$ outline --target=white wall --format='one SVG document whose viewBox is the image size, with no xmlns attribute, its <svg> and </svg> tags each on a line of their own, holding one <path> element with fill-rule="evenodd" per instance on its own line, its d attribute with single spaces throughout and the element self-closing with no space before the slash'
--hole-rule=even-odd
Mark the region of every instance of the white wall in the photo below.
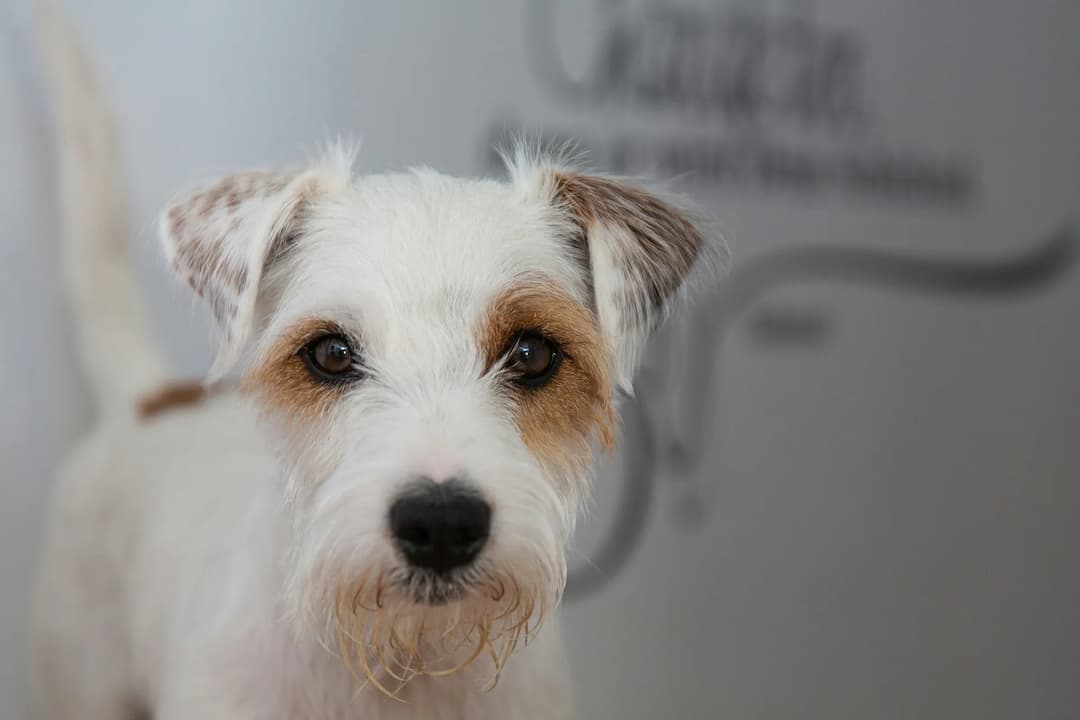
<svg viewBox="0 0 1080 720">
<path fill-rule="evenodd" d="M 668 333 L 676 362 L 645 386 L 660 463 L 642 545 L 600 591 L 567 607 L 582 715 L 588 718 L 961 718 L 1070 717 L 1080 713 L 1080 442 L 1078 269 L 1054 262 L 964 285 L 964 270 L 933 292 L 934 268 L 895 284 L 895 262 L 878 279 L 831 274 L 838 263 L 769 253 L 830 245 L 976 263 L 1023 255 L 1075 210 L 1080 189 L 1078 5 L 1049 2 L 870 3 L 842 0 L 770 5 L 769 92 L 805 70 L 788 43 L 799 37 L 841 54 L 837 98 L 857 98 L 861 119 L 803 121 L 781 106 L 752 119 L 678 100 L 649 95 L 650 59 L 673 47 L 737 53 L 760 37 L 753 16 L 687 15 L 690 0 L 377 3 L 193 2 L 168 4 L 103 1 L 69 4 L 98 58 L 124 126 L 141 271 L 159 337 L 183 375 L 198 374 L 209 361 L 202 318 L 159 265 L 151 231 L 154 215 L 172 193 L 198 179 L 247 165 L 297 161 L 322 140 L 339 132 L 364 137 L 360 166 L 366 172 L 423 163 L 455 173 L 489 172 L 487 148 L 497 121 L 585 137 L 599 163 L 618 162 L 620 145 L 635 147 L 633 171 L 699 169 L 681 184 L 718 215 L 734 241 L 736 263 L 728 286 L 697 319 Z M 58 278 L 48 118 L 32 53 L 28 0 L 16 0 L 0 17 L 0 189 L 5 233 L 0 238 L 0 661 L 0 708 L 11 694 L 24 587 L 51 471 L 86 414 L 65 340 L 65 315 Z M 886 152 L 959 174 L 968 192 L 927 194 L 927 183 L 875 194 L 854 181 L 850 158 Z M 584 79 L 612 27 L 635 41 L 612 77 L 638 79 L 636 95 L 625 84 L 579 96 L 563 87 L 542 53 L 555 37 L 570 76 Z M 584 524 L 579 553 L 592 556 L 619 521 L 614 510 L 628 476 L 613 467 L 600 486 L 597 514 Z M 705 441 L 689 447 L 705 468 L 687 476 L 671 458 L 671 444 L 706 426 Z M 762 170 L 761 147 L 786 149 L 788 185 Z M 701 391 L 682 365 L 706 352 L 715 385 Z M 815 31 L 780 23 L 786 8 L 804 6 Z M 699 393 L 708 391 L 715 425 L 688 410 Z M 771 286 L 758 273 L 782 265 L 786 274 Z M 705 329 L 723 324 L 722 343 L 704 342 Z M 664 164 L 671 146 L 684 146 L 681 165 Z M 558 10 L 553 34 L 544 26 L 551 7 Z M 1030 279 L 1029 294 L 1006 292 Z"/>
</svg>

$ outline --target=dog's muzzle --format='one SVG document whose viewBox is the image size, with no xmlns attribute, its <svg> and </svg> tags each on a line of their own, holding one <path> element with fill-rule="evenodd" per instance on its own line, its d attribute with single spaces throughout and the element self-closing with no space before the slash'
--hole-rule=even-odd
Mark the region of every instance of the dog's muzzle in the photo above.
<svg viewBox="0 0 1080 720">
<path fill-rule="evenodd" d="M 471 565 L 480 554 L 490 534 L 492 512 L 489 503 L 478 493 L 461 480 L 453 479 L 437 483 L 428 478 L 421 478 L 392 504 L 389 515 L 390 528 L 395 543 L 411 568 L 442 576 Z"/>
</svg>

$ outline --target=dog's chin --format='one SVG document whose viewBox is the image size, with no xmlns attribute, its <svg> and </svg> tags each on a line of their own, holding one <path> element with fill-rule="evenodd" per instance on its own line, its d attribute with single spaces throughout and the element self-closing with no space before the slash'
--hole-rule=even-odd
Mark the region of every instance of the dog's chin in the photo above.
<svg viewBox="0 0 1080 720">
<path fill-rule="evenodd" d="M 554 607 L 557 598 L 543 593 L 543 578 L 518 575 L 488 562 L 440 573 L 401 564 L 364 573 L 358 582 L 337 587 L 335 594 L 336 645 L 344 662 L 357 678 L 393 696 L 415 675 L 446 676 L 477 662 L 489 672 L 493 683 L 522 637 L 527 641 L 539 628 L 547 612 Z"/>
</svg>

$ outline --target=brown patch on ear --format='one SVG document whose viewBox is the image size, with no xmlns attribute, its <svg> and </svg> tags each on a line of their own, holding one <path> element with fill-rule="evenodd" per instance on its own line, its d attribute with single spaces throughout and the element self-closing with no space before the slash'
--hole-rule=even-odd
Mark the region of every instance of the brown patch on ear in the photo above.
<svg viewBox="0 0 1080 720">
<path fill-rule="evenodd" d="M 597 225 L 625 229 L 631 242 L 610 250 L 623 273 L 641 283 L 640 290 L 653 307 L 661 306 L 681 285 L 690 271 L 704 243 L 703 235 L 683 212 L 647 191 L 614 179 L 562 171 L 553 171 L 555 200 L 569 210 L 581 228 L 586 246 L 591 242 L 589 235 Z"/>
<path fill-rule="evenodd" d="M 273 345 L 264 361 L 250 369 L 243 378 L 241 389 L 256 398 L 264 408 L 301 421 L 309 421 L 329 413 L 344 390 L 346 386 L 336 386 L 318 381 L 310 374 L 299 352 L 306 345 L 320 335 L 340 332 L 337 327 L 323 320 L 312 319 L 299 322 L 283 334 Z"/>
<path fill-rule="evenodd" d="M 565 471 L 578 470 L 589 462 L 591 439 L 598 436 L 603 446 L 612 448 L 614 421 L 613 396 L 610 374 L 611 360 L 594 316 L 588 309 L 551 283 L 532 283 L 511 287 L 495 298 L 479 328 L 479 344 L 487 372 L 495 371 L 510 343 L 524 330 L 536 330 L 558 343 L 563 355 L 561 365 L 553 378 L 543 387 L 528 388 L 515 385 L 509 378 L 504 382 L 516 408 L 514 418 L 524 442 L 536 456 Z"/>
<path fill-rule="evenodd" d="M 164 229 L 174 241 L 173 269 L 199 295 L 207 301 L 219 326 L 225 328 L 228 320 L 236 310 L 237 300 L 246 289 L 249 277 L 243 252 L 227 252 L 233 237 L 239 230 L 243 222 L 241 207 L 245 202 L 269 198 L 283 190 L 294 177 L 296 173 L 280 173 L 263 170 L 232 174 L 167 210 Z"/>
</svg>

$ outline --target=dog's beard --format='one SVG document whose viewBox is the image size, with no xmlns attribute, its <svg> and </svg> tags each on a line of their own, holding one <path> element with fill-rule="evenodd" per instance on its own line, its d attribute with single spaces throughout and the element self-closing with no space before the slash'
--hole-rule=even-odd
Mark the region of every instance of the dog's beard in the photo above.
<svg viewBox="0 0 1080 720">
<path fill-rule="evenodd" d="M 358 582 L 339 587 L 332 605 L 338 652 L 353 675 L 395 699 L 416 676 L 447 676 L 480 661 L 490 669 L 490 687 L 494 687 L 507 660 L 521 641 L 528 643 L 559 598 L 554 579 L 496 570 L 480 566 L 446 575 L 431 574 L 405 568 L 367 572 Z"/>
</svg>

